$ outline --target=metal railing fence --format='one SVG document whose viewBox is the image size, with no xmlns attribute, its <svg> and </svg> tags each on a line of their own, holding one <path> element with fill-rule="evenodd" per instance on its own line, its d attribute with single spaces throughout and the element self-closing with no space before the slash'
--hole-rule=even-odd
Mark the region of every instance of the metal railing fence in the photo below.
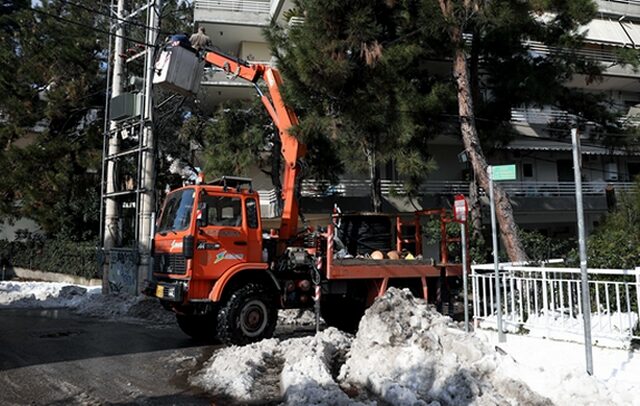
<svg viewBox="0 0 640 406">
<path fill-rule="evenodd" d="M 571 181 L 566 182 L 522 181 L 501 182 L 501 187 L 512 196 L 542 197 L 551 196 L 575 196 L 575 183 Z M 368 180 L 343 179 L 337 185 L 328 185 L 318 181 L 310 180 L 303 181 L 302 188 L 302 196 L 317 197 L 336 195 L 351 196 L 367 196 L 370 192 L 370 184 Z M 427 195 L 444 194 L 467 194 L 469 190 L 469 182 L 463 181 L 428 180 L 419 189 L 419 194 Z M 583 183 L 583 195 L 604 195 L 607 186 L 611 185 L 617 191 L 630 191 L 634 187 L 634 182 L 620 182 L 588 181 Z M 406 194 L 403 181 L 381 180 L 382 195 L 402 195 Z"/>
<path fill-rule="evenodd" d="M 534 267 L 508 264 L 500 264 L 500 296 L 503 315 L 503 325 L 511 331 L 527 331 L 532 334 L 553 338 L 581 341 L 584 333 L 579 268 Z M 640 339 L 639 323 L 640 317 L 640 267 L 633 270 L 611 269 L 588 269 L 591 306 L 591 325 L 594 342 L 617 346 L 628 346 L 632 339 Z M 493 265 L 472 265 L 473 318 L 477 326 L 497 328 L 496 307 L 495 276 Z"/>
</svg>

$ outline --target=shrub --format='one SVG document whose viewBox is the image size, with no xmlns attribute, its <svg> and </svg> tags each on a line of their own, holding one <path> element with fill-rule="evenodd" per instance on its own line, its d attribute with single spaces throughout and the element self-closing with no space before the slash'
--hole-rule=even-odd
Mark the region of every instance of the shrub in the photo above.
<svg viewBox="0 0 640 406">
<path fill-rule="evenodd" d="M 74 242 L 66 240 L 45 240 L 31 236 L 20 241 L 12 241 L 0 240 L 0 256 L 5 264 L 15 267 L 27 268 L 33 270 L 60 273 L 90 278 L 99 278 L 101 274 L 96 259 L 96 242 Z"/>
</svg>

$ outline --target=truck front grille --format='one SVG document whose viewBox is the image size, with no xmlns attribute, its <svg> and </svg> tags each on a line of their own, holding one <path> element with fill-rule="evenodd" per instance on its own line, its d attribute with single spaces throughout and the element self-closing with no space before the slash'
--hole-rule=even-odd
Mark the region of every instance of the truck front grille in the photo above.
<svg viewBox="0 0 640 406">
<path fill-rule="evenodd" d="M 173 274 L 186 274 L 186 260 L 182 254 L 156 254 L 154 257 L 154 272 L 160 273 Z"/>
</svg>

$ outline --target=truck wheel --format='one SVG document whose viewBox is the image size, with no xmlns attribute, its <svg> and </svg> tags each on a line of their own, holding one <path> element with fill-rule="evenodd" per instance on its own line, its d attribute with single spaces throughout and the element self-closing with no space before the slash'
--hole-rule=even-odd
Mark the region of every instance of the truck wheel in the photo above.
<svg viewBox="0 0 640 406">
<path fill-rule="evenodd" d="M 176 317 L 178 325 L 183 332 L 192 338 L 199 341 L 215 342 L 217 340 L 216 327 L 217 329 L 215 313 L 211 314 L 201 315 L 190 315 L 188 314 L 184 315 L 176 314 Z"/>
<path fill-rule="evenodd" d="M 218 336 L 223 343 L 228 344 L 242 345 L 272 337 L 277 321 L 277 310 L 274 297 L 261 284 L 247 284 L 233 293 L 221 308 L 218 314 Z"/>
</svg>

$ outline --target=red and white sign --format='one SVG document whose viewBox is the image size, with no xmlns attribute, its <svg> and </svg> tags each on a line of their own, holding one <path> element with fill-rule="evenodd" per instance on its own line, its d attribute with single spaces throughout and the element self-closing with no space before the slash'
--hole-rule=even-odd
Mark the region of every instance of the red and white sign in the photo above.
<svg viewBox="0 0 640 406">
<path fill-rule="evenodd" d="M 466 200 L 463 195 L 460 194 L 455 196 L 454 201 L 454 217 L 457 222 L 466 222 L 468 214 L 468 208 Z"/>
</svg>

